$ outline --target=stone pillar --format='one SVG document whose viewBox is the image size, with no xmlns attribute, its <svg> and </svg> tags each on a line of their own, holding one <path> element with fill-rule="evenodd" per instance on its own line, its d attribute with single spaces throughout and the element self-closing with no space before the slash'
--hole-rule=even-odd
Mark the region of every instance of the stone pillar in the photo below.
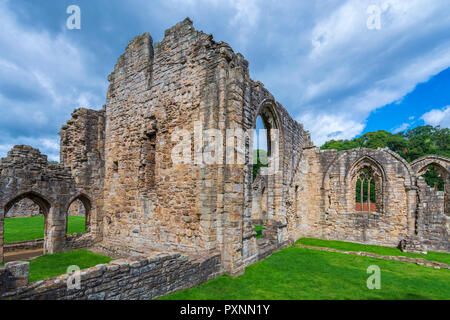
<svg viewBox="0 0 450 320">
<path fill-rule="evenodd" d="M 417 189 L 415 188 L 408 188 L 410 189 L 406 189 L 407 199 L 407 210 L 408 214 L 407 219 L 407 232 L 408 236 L 412 236 L 415 234 L 416 228 L 416 223 L 417 201 Z"/>
<path fill-rule="evenodd" d="M 20 287 L 27 285 L 29 282 L 29 262 L 14 261 L 16 262 L 10 262 L 5 265 L 6 275 L 5 282 L 5 286 L 7 290 L 13 290 Z"/>
<path fill-rule="evenodd" d="M 67 217 L 65 214 L 63 209 L 59 207 L 52 207 L 46 217 L 45 222 L 44 252 L 44 254 L 51 254 L 63 251 L 64 247 L 66 228 L 66 221 Z"/>
<path fill-rule="evenodd" d="M 232 276 L 236 276 L 244 274 L 243 251 L 244 216 L 251 214 L 245 210 L 245 187 L 246 165 L 236 163 L 226 166 L 224 181 L 224 207 L 223 226 L 224 230 L 222 259 L 225 271 Z M 239 113 L 244 103 L 243 95 L 244 79 L 244 73 L 241 67 L 237 67 L 229 70 L 228 80 L 227 84 L 228 88 L 227 105 L 228 128 L 244 128 L 242 121 L 242 113 Z"/>
</svg>

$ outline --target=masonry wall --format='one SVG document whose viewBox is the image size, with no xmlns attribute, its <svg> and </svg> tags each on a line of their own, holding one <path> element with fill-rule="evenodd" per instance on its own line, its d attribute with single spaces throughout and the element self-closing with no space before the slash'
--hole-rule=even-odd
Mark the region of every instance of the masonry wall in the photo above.
<svg viewBox="0 0 450 320">
<path fill-rule="evenodd" d="M 268 212 L 269 218 L 278 221 L 277 242 L 286 243 L 286 215 L 283 200 L 288 191 L 292 173 L 298 162 L 303 146 L 311 144 L 309 136 L 302 128 L 259 82 L 252 81 L 249 76 L 248 63 L 240 54 L 235 54 L 227 43 L 213 41 L 212 36 L 195 30 L 188 19 L 166 31 L 163 41 L 153 46 L 151 36 L 144 34 L 132 40 L 109 78 L 110 84 L 105 110 L 106 120 L 105 143 L 104 236 L 103 246 L 119 251 L 130 251 L 138 254 L 150 248 L 191 252 L 219 250 L 229 270 L 243 271 L 244 260 L 256 254 L 255 237 L 251 220 L 252 189 L 250 142 L 245 143 L 244 150 L 232 151 L 237 156 L 244 153 L 245 163 L 226 165 L 226 152 L 219 156 L 219 164 L 194 164 L 207 142 L 194 142 L 193 136 L 203 138 L 202 130 L 217 129 L 220 133 L 220 146 L 226 147 L 227 129 L 253 130 L 258 113 L 266 112 L 275 129 L 280 129 L 280 165 L 277 175 L 270 178 Z M 191 164 L 173 164 L 172 152 L 179 141 L 173 139 L 172 134 L 184 130 L 191 136 Z"/>
<path fill-rule="evenodd" d="M 289 195 L 291 204 L 288 214 L 288 231 L 291 237 L 294 241 L 302 237 L 306 237 L 319 238 L 323 237 L 322 224 L 324 219 L 323 210 L 325 200 L 322 183 L 324 174 L 324 167 L 326 167 L 322 160 L 321 154 L 315 147 L 304 149 L 298 166 L 294 174 L 292 181 Z"/>
<path fill-rule="evenodd" d="M 102 233 L 101 229 L 102 225 L 103 194 L 105 170 L 105 158 L 104 153 L 105 135 L 105 109 L 95 110 L 81 108 L 76 110 L 72 113 L 72 117 L 62 128 L 60 132 L 60 157 L 61 165 L 69 170 L 75 182 L 74 186 L 78 191 L 75 197 L 83 196 L 83 199 L 90 208 L 79 208 L 78 215 L 88 215 L 89 231 L 101 240 Z M 72 198 L 68 206 L 65 210 L 73 209 L 69 207 L 76 199 Z M 80 205 L 79 201 L 74 205 Z"/>
<path fill-rule="evenodd" d="M 220 261 L 219 255 L 212 255 L 208 257 L 190 257 L 178 254 L 154 253 L 153 255 L 129 260 L 117 260 L 105 265 L 100 265 L 82 271 L 81 276 L 80 289 L 68 289 L 66 281 L 71 281 L 68 274 L 28 284 L 6 293 L 0 292 L 0 300 L 23 300 L 28 299 L 39 300 L 146 300 L 158 298 L 179 290 L 190 288 L 212 279 L 221 274 Z M 0 281 L 2 281 L 2 271 L 0 267 Z"/>
<path fill-rule="evenodd" d="M 417 233 L 420 238 L 420 243 L 423 250 L 429 250 L 450 252 L 450 243 L 448 237 L 448 219 L 444 211 L 445 205 L 445 191 L 437 191 L 427 185 L 424 179 L 420 177 L 417 182 L 419 189 L 419 197 L 420 201 L 417 214 L 418 218 L 417 226 L 418 228 Z"/>
<path fill-rule="evenodd" d="M 39 206 L 43 213 L 45 218 L 44 251 L 50 253 L 61 251 L 65 240 L 65 232 L 67 217 L 67 208 L 71 198 L 75 196 L 77 192 L 74 182 L 69 171 L 58 163 L 51 163 L 47 161 L 47 157 L 39 152 L 39 150 L 26 146 L 15 146 L 6 157 L 0 160 L 0 188 L 2 191 L 0 194 L 0 261 L 3 261 L 3 241 L 4 219 L 5 213 L 16 203 L 26 198 L 31 200 Z"/>
<path fill-rule="evenodd" d="M 317 237 L 325 239 L 339 240 L 390 246 L 398 246 L 402 240 L 414 233 L 415 216 L 417 196 L 415 189 L 415 177 L 411 175 L 410 166 L 396 154 L 386 149 L 358 149 L 345 151 L 310 149 L 307 158 L 301 165 L 302 174 L 297 180 L 306 195 L 300 195 L 301 206 L 305 206 L 307 212 L 302 211 L 305 219 L 301 221 L 297 236 Z M 375 211 L 360 211 L 356 209 L 356 177 L 362 168 L 372 168 L 375 175 L 376 185 L 376 204 L 371 206 Z"/>
</svg>

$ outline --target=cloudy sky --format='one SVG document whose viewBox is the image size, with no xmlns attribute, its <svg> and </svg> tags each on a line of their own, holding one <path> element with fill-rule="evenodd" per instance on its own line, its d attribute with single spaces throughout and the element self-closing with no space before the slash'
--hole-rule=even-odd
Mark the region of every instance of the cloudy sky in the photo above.
<svg viewBox="0 0 450 320">
<path fill-rule="evenodd" d="M 108 75 L 129 41 L 138 34 L 149 32 L 155 41 L 161 41 L 165 30 L 189 15 L 198 30 L 213 34 L 215 39 L 227 42 L 250 62 L 251 75 L 253 79 L 261 81 L 290 112 L 292 116 L 310 131 L 317 146 L 327 140 L 352 138 L 366 132 L 380 129 L 397 132 L 423 124 L 450 126 L 450 0 L 271 0 L 146 0 L 89 0 L 85 1 L 69 0 L 0 0 L 0 156 L 4 156 L 14 144 L 28 144 L 39 148 L 53 160 L 59 160 L 59 130 L 76 107 L 101 108 L 105 101 Z M 67 7 L 74 4 L 81 8 L 81 30 L 70 30 L 66 27 Z"/>
</svg>

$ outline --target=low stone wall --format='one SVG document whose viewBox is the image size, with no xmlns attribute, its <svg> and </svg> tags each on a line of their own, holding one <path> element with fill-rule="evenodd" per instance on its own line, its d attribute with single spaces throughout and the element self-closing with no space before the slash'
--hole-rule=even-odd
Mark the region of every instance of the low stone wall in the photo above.
<svg viewBox="0 0 450 320">
<path fill-rule="evenodd" d="M 216 254 L 208 257 L 191 257 L 175 253 L 163 253 L 155 252 L 150 256 L 116 260 L 106 265 L 99 265 L 82 271 L 80 289 L 68 290 L 67 285 L 69 275 L 65 275 L 32 283 L 0 295 L 0 300 L 14 299 L 53 300 L 133 300 L 155 299 L 179 290 L 191 288 L 222 274 L 220 256 Z"/>
<path fill-rule="evenodd" d="M 26 241 L 10 243 L 4 245 L 4 253 L 8 253 L 26 250 L 32 250 L 43 249 L 44 243 L 44 239 L 38 239 L 36 240 Z"/>
<path fill-rule="evenodd" d="M 9 290 L 13 290 L 19 287 L 23 286 L 27 284 L 29 280 L 29 262 L 12 262 L 4 264 L 6 265 L 0 268 L 0 297 L 5 292 Z"/>
<path fill-rule="evenodd" d="M 64 243 L 64 251 L 82 249 L 93 247 L 96 241 L 96 240 L 95 236 L 91 233 L 77 233 L 79 234 L 74 234 L 66 235 L 66 240 Z"/>
</svg>

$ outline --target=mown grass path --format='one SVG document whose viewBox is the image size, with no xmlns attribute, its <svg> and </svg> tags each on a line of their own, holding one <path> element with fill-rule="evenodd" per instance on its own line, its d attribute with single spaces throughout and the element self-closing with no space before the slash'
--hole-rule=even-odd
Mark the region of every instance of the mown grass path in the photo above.
<svg viewBox="0 0 450 320">
<path fill-rule="evenodd" d="M 335 249 L 343 251 L 366 252 L 373 253 L 384 256 L 403 256 L 411 258 L 419 258 L 431 261 L 435 261 L 444 263 L 450 266 L 450 254 L 446 253 L 436 252 L 429 252 L 426 254 L 418 254 L 402 252 L 399 248 L 387 247 L 373 245 L 369 245 L 347 242 L 342 241 L 326 240 L 317 239 L 309 238 L 302 238 L 297 241 L 296 244 L 299 244 L 316 247 L 321 247 Z"/>
<path fill-rule="evenodd" d="M 236 278 L 222 276 L 197 287 L 172 294 L 161 299 L 191 299 L 195 300 L 214 299 L 220 300 L 227 299 L 231 300 L 242 299 L 274 299 L 289 300 L 298 299 L 302 300 L 323 299 L 450 299 L 450 270 L 444 269 L 439 270 L 407 263 L 344 254 L 340 253 L 318 251 L 294 246 L 275 253 L 268 258 L 246 268 L 245 274 Z M 377 265 L 381 270 L 381 290 L 368 290 L 367 285 L 367 279 L 371 274 L 367 274 L 367 268 L 372 265 Z"/>
</svg>

